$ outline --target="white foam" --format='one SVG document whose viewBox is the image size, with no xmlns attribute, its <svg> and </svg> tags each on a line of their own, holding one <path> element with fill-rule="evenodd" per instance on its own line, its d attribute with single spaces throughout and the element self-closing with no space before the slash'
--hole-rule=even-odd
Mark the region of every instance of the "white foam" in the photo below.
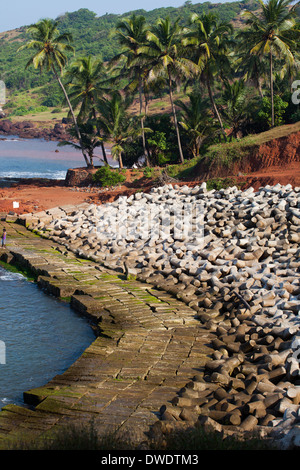
<svg viewBox="0 0 300 470">
<path fill-rule="evenodd" d="M 9 399 L 4 397 L 5 398 L 0 399 L 0 403 L 1 402 L 5 404 L 9 403 L 11 401 Z"/>
<path fill-rule="evenodd" d="M 0 281 L 14 281 L 20 279 L 25 279 L 25 278 L 22 274 L 18 273 L 14 273 L 8 272 L 4 270 L 1 270 L 0 273 Z"/>
<path fill-rule="evenodd" d="M 42 178 L 60 180 L 64 180 L 66 176 L 66 171 L 64 170 L 60 170 L 51 172 L 53 171 L 36 172 L 16 171 L 8 171 L 0 172 L 0 178 L 10 178 L 17 179 L 21 178 L 25 179 L 36 178 Z"/>
</svg>

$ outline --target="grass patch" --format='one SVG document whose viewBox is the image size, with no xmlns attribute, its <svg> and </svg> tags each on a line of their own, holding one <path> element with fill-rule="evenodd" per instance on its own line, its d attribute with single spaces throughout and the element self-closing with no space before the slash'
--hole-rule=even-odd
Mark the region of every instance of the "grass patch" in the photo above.
<svg viewBox="0 0 300 470">
<path fill-rule="evenodd" d="M 276 450 L 276 445 L 272 442 L 259 438 L 254 433 L 252 437 L 247 436 L 246 440 L 239 439 L 236 437 L 231 436 L 224 439 L 221 434 L 213 431 L 209 432 L 204 431 L 201 427 L 185 430 L 175 431 L 167 436 L 166 441 L 166 449 L 169 450 L 183 451 L 190 450 L 263 450 Z"/>
<path fill-rule="evenodd" d="M 181 164 L 168 165 L 166 169 L 167 174 L 171 177 L 179 180 L 183 180 L 193 176 L 195 166 L 198 164 L 203 157 L 199 156 L 184 162 L 185 163 Z"/>
<path fill-rule="evenodd" d="M 68 305 L 71 301 L 71 296 L 66 296 L 68 297 L 60 297 L 59 299 L 61 302 L 68 303 Z"/>
<path fill-rule="evenodd" d="M 207 180 L 206 182 L 207 186 L 207 190 L 211 190 L 216 189 L 214 190 L 226 189 L 226 188 L 235 186 L 239 188 L 241 190 L 246 183 L 247 182 L 240 182 L 238 183 L 235 178 L 228 177 L 226 178 L 212 178 Z"/>
<path fill-rule="evenodd" d="M 209 169 L 211 166 L 218 167 L 223 167 L 227 169 L 232 168 L 235 163 L 241 162 L 244 158 L 248 157 L 253 150 L 253 148 L 258 148 L 259 144 L 257 136 L 248 136 L 238 141 L 236 141 L 223 144 L 217 144 L 210 146 L 204 156 L 204 162 Z"/>
<path fill-rule="evenodd" d="M 195 177 L 201 177 L 197 166 L 203 166 L 208 173 L 211 167 L 222 167 L 229 170 L 237 163 L 248 157 L 253 150 L 263 144 L 269 141 L 286 136 L 292 133 L 300 131 L 300 122 L 294 124 L 279 126 L 263 133 L 248 136 L 236 141 L 211 145 L 203 154 L 184 162 L 183 164 L 176 164 L 167 166 L 166 171 L 169 176 L 179 180 L 183 180 Z M 211 182 L 212 189 L 218 185 L 217 181 Z M 220 187 L 225 188 L 226 181 L 224 181 Z"/>
<path fill-rule="evenodd" d="M 203 157 L 203 159 L 209 168 L 211 166 L 220 166 L 229 169 L 236 163 L 241 162 L 244 158 L 248 157 L 253 150 L 265 143 L 288 135 L 292 133 L 300 131 L 300 122 L 289 125 L 279 126 L 268 131 L 253 135 L 250 135 L 236 141 L 213 145 L 209 147 Z"/>
<path fill-rule="evenodd" d="M 62 118 L 67 116 L 68 108 L 47 107 L 42 105 L 44 98 L 43 92 L 43 87 L 35 87 L 30 90 L 20 91 L 16 91 L 8 95 L 7 103 L 4 108 L 13 122 L 18 122 L 26 119 L 26 121 L 47 122 L 51 125 L 53 125 L 53 120 L 60 122 Z M 55 116 L 52 114 L 55 110 Z"/>
<path fill-rule="evenodd" d="M 122 450 L 138 450 L 138 444 L 134 441 L 134 436 L 114 431 L 108 432 L 100 436 L 93 421 L 85 425 L 71 425 L 60 427 L 54 432 L 49 432 L 46 437 L 40 439 L 8 442 L 6 447 L 3 441 L 1 447 L 10 450 L 99 450 L 117 451 Z M 274 442 L 254 436 L 247 436 L 247 440 L 243 440 L 233 437 L 228 437 L 224 439 L 220 433 L 212 432 L 206 432 L 201 428 L 194 428 L 186 430 L 172 432 L 161 440 L 149 441 L 149 450 L 155 451 L 159 450 L 180 452 L 190 450 L 198 451 L 205 450 L 279 450 Z"/>
</svg>

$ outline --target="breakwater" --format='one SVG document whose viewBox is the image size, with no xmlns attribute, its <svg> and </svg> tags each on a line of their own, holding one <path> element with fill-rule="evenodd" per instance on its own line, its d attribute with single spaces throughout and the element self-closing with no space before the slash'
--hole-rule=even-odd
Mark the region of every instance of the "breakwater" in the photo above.
<svg viewBox="0 0 300 470">
<path fill-rule="evenodd" d="M 203 364 L 210 350 L 207 344 L 210 336 L 205 328 L 201 328 L 193 310 L 169 294 L 143 282 L 128 279 L 115 271 L 77 256 L 51 240 L 38 237 L 23 226 L 9 221 L 9 216 L 0 224 L 6 227 L 8 235 L 7 250 L 1 251 L 1 260 L 28 272 L 44 292 L 58 298 L 64 298 L 79 315 L 89 318 L 96 334 L 96 339 L 65 372 L 54 377 L 47 383 L 40 387 L 24 391 L 24 401 L 30 408 L 11 404 L 4 406 L 0 413 L 0 448 L 5 450 L 7 443 L 14 441 L 38 441 L 52 436 L 55 431 L 71 424 L 84 426 L 92 421 L 99 434 L 116 431 L 134 438 L 135 445 L 146 443 L 149 431 L 159 418 L 159 410 L 163 403 L 170 401 L 185 384 L 187 377 L 191 377 Z"/>
<path fill-rule="evenodd" d="M 200 374 L 195 374 L 193 381 L 188 381 L 171 400 L 160 408 L 160 425 L 163 429 L 166 423 L 189 423 L 212 427 L 218 431 L 230 428 L 232 432 L 249 431 L 260 428 L 271 430 L 281 438 L 286 446 L 295 444 L 299 438 L 299 303 L 300 288 L 299 281 L 300 189 L 281 185 L 263 187 L 257 193 L 251 188 L 243 192 L 234 187 L 218 191 L 207 191 L 205 184 L 195 188 L 167 186 L 153 189 L 149 194 L 138 193 L 110 204 L 99 206 L 86 204 L 78 207 L 57 208 L 37 214 L 26 214 L 22 219 L 26 226 L 59 244 L 65 250 L 123 273 L 130 279 L 138 279 L 176 297 L 194 311 L 199 324 L 211 334 L 211 354 Z M 189 228 L 182 222 L 187 215 Z"/>
</svg>

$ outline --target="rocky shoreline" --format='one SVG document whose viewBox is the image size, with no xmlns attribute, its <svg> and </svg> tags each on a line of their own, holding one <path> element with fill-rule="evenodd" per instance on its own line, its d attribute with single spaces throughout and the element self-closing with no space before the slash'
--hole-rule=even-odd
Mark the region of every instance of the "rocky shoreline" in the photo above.
<svg viewBox="0 0 300 470">
<path fill-rule="evenodd" d="M 67 119 L 63 119 L 61 123 L 57 123 L 52 127 L 43 126 L 36 123 L 30 121 L 14 122 L 9 119 L 0 119 L 0 133 L 3 137 L 11 135 L 17 136 L 21 138 L 31 139 L 35 138 L 47 140 L 59 141 L 70 140 L 70 136 L 68 132 L 68 123 Z"/>
<path fill-rule="evenodd" d="M 299 312 L 300 308 L 300 188 L 280 185 L 262 187 L 255 193 L 252 187 L 243 192 L 234 187 L 218 191 L 206 191 L 206 184 L 192 188 L 168 185 L 154 189 L 148 194 L 139 192 L 105 205 L 86 204 L 59 208 L 21 216 L 22 222 L 29 228 L 71 250 L 78 256 L 85 257 L 164 290 L 182 300 L 193 309 L 201 325 L 214 335 L 212 357 L 207 363 L 203 374 L 195 375 L 194 380 L 186 384 L 172 401 L 162 406 L 159 425 L 164 432 L 179 423 L 207 426 L 221 432 L 233 433 L 263 429 L 276 436 L 283 448 L 300 447 L 300 372 L 299 364 L 300 336 Z"/>
</svg>

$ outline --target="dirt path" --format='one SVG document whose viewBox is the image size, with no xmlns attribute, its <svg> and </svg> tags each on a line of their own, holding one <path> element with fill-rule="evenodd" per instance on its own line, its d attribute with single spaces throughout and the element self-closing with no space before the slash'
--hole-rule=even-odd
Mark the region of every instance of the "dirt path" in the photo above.
<svg viewBox="0 0 300 470">
<path fill-rule="evenodd" d="M 278 183 L 285 185 L 290 184 L 294 187 L 300 187 L 300 162 L 293 162 L 285 167 L 279 166 L 273 166 L 260 171 L 254 172 L 248 175 L 240 176 L 237 179 L 237 181 L 245 182 L 247 187 L 252 186 L 256 191 L 260 186 L 271 185 L 275 185 Z"/>
</svg>

